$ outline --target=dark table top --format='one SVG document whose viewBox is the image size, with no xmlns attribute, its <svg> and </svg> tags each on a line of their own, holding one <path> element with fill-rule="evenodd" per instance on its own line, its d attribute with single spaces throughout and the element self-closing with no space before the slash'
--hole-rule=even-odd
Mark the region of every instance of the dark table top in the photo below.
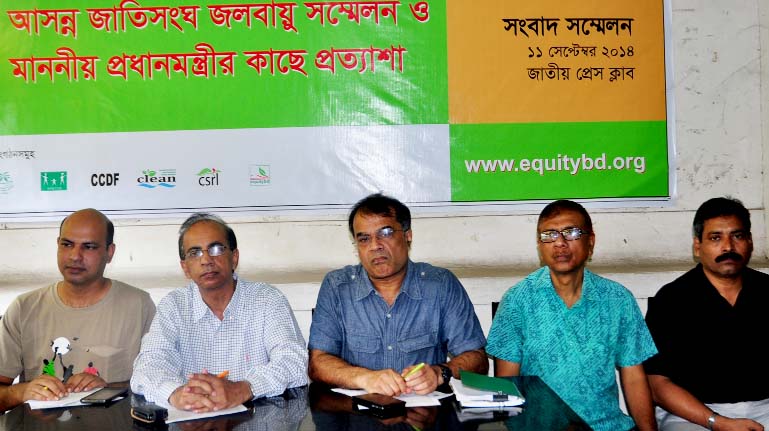
<svg viewBox="0 0 769 431">
<path fill-rule="evenodd" d="M 537 430 L 589 430 L 582 420 L 538 377 L 515 377 L 514 380 L 527 401 L 523 408 L 510 414 L 503 411 L 474 414 L 475 410 L 458 408 L 453 397 L 445 398 L 440 407 L 408 408 L 405 415 L 386 419 L 381 419 L 356 411 L 350 397 L 331 392 L 328 387 L 316 384 L 287 391 L 283 396 L 256 400 L 248 405 L 249 411 L 238 414 L 172 424 L 166 429 L 187 431 L 314 430 L 395 430 L 416 431 L 439 430 Z M 134 395 L 107 406 L 90 406 L 32 411 L 26 403 L 0 416 L 0 430 L 16 431 L 115 430 L 147 431 L 151 429 L 135 425 L 130 415 L 131 406 L 143 403 L 143 397 Z"/>
</svg>

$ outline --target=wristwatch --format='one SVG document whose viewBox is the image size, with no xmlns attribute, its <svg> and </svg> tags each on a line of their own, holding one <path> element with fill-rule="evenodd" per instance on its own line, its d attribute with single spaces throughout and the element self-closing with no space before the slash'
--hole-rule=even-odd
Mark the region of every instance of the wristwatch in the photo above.
<svg viewBox="0 0 769 431">
<path fill-rule="evenodd" d="M 441 364 L 437 364 L 438 368 L 439 366 L 441 370 L 441 376 L 443 381 L 443 385 L 449 383 L 450 379 L 452 378 L 453 374 L 451 370 L 448 366 Z"/>
</svg>

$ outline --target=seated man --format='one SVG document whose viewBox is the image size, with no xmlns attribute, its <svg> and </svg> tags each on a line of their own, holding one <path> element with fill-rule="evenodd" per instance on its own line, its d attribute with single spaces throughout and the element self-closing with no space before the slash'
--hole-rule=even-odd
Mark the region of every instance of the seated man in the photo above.
<svg viewBox="0 0 769 431">
<path fill-rule="evenodd" d="M 322 283 L 313 316 L 310 334 L 310 377 L 316 381 L 347 388 L 357 388 L 388 395 L 407 393 L 427 394 L 459 374 L 459 369 L 483 373 L 488 371 L 488 361 L 484 351 L 485 339 L 473 307 L 465 290 L 457 278 L 448 270 L 410 261 L 408 254 L 412 238 L 410 210 L 399 201 L 376 193 L 356 203 L 349 216 L 348 225 L 357 248 L 360 265 L 346 267 L 327 274 Z M 410 370 L 422 363 L 426 365 L 406 377 Z"/>
<path fill-rule="evenodd" d="M 754 431 L 769 428 L 769 368 L 761 348 L 761 341 L 769 329 L 769 322 L 763 314 L 769 309 L 769 275 L 747 268 L 753 249 L 750 213 L 737 199 L 715 198 L 704 202 L 695 214 L 693 225 L 693 254 L 700 261 L 696 267 L 659 290 L 649 305 L 646 320 L 660 353 L 646 361 L 645 365 L 654 398 L 658 405 L 657 416 L 661 430 L 730 430 Z"/>
<path fill-rule="evenodd" d="M 146 292 L 118 281 L 104 277 L 105 268 L 115 254 L 114 227 L 111 221 L 98 210 L 84 209 L 73 213 L 64 219 L 60 226 L 57 257 L 58 267 L 63 279 L 46 287 L 20 295 L 8 308 L 0 323 L 0 412 L 29 400 L 55 400 L 71 392 L 80 392 L 120 382 L 125 385 L 131 376 L 131 365 L 139 350 L 142 335 L 147 332 L 155 312 L 154 303 Z M 10 385 L 18 375 L 20 384 Z"/>
<path fill-rule="evenodd" d="M 131 387 L 133 391 L 160 405 L 199 412 L 213 411 L 232 407 L 254 398 L 280 395 L 288 388 L 306 385 L 308 381 L 306 372 L 308 356 L 305 343 L 288 302 L 278 290 L 266 284 L 245 281 L 236 276 L 239 254 L 235 233 L 223 220 L 212 214 L 198 213 L 189 217 L 180 228 L 178 246 L 182 269 L 191 282 L 188 286 L 171 292 L 158 304 L 158 313 L 142 343 L 141 350 L 135 361 Z"/>
<path fill-rule="evenodd" d="M 489 333 L 488 353 L 495 356 L 495 371 L 498 376 L 535 375 L 540 377 L 596 431 L 643 430 L 656 430 L 651 395 L 642 362 L 657 352 L 635 299 L 628 290 L 616 282 L 601 277 L 584 268 L 592 254 L 595 241 L 591 218 L 580 204 L 565 199 L 549 203 L 540 214 L 537 226 L 537 249 L 541 260 L 545 265 L 508 290 L 503 297 Z M 621 411 L 615 373 L 618 368 L 631 419 Z"/>
</svg>

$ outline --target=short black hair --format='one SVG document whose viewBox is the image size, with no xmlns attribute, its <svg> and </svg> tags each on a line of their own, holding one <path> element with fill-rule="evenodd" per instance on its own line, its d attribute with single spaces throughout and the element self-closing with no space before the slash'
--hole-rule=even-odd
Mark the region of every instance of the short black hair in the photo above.
<svg viewBox="0 0 769 431">
<path fill-rule="evenodd" d="M 401 202 L 394 198 L 379 193 L 375 193 L 367 196 L 356 203 L 349 214 L 348 225 L 351 235 L 355 236 L 353 222 L 355 217 L 358 212 L 365 214 L 373 214 L 388 217 L 394 217 L 401 226 L 404 232 L 409 230 L 411 225 L 411 214 L 409 209 Z"/>
<path fill-rule="evenodd" d="M 744 206 L 740 200 L 726 196 L 714 198 L 708 200 L 701 205 L 696 212 L 693 223 L 693 234 L 697 239 L 702 240 L 705 222 L 710 219 L 727 216 L 736 216 L 750 235 L 751 228 L 750 213 Z"/>
<path fill-rule="evenodd" d="M 552 217 L 556 216 L 562 212 L 568 211 L 572 211 L 580 214 L 584 221 L 586 230 L 591 233 L 593 232 L 593 227 L 591 217 L 583 206 L 576 202 L 569 200 L 556 200 L 544 207 L 539 216 L 537 223 L 537 230 L 543 221 Z"/>
<path fill-rule="evenodd" d="M 187 231 L 195 224 L 201 222 L 212 222 L 222 227 L 226 234 L 227 242 L 228 242 L 227 246 L 233 251 L 237 249 L 237 240 L 234 232 L 232 228 L 218 216 L 210 213 L 204 213 L 196 213 L 187 218 L 180 228 L 179 232 L 178 247 L 179 255 L 181 260 L 185 260 L 185 253 L 183 245 L 183 238 Z"/>
<path fill-rule="evenodd" d="M 114 225 L 112 221 L 108 218 L 107 219 L 105 215 L 106 223 L 106 245 L 108 246 L 112 244 L 113 244 L 114 238 Z"/>
</svg>

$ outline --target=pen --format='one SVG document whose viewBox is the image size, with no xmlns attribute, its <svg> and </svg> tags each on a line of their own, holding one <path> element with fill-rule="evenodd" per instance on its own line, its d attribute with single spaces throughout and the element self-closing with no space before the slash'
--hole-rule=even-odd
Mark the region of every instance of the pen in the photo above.
<svg viewBox="0 0 769 431">
<path fill-rule="evenodd" d="M 227 370 L 223 371 L 218 374 L 217 375 L 218 378 L 223 378 L 227 377 L 227 376 L 229 372 L 230 371 Z"/>
<path fill-rule="evenodd" d="M 426 363 L 422 362 L 415 367 L 410 370 L 404 377 L 404 378 L 408 378 L 409 377 L 421 369 L 426 365 L 424 364 Z"/>
</svg>

